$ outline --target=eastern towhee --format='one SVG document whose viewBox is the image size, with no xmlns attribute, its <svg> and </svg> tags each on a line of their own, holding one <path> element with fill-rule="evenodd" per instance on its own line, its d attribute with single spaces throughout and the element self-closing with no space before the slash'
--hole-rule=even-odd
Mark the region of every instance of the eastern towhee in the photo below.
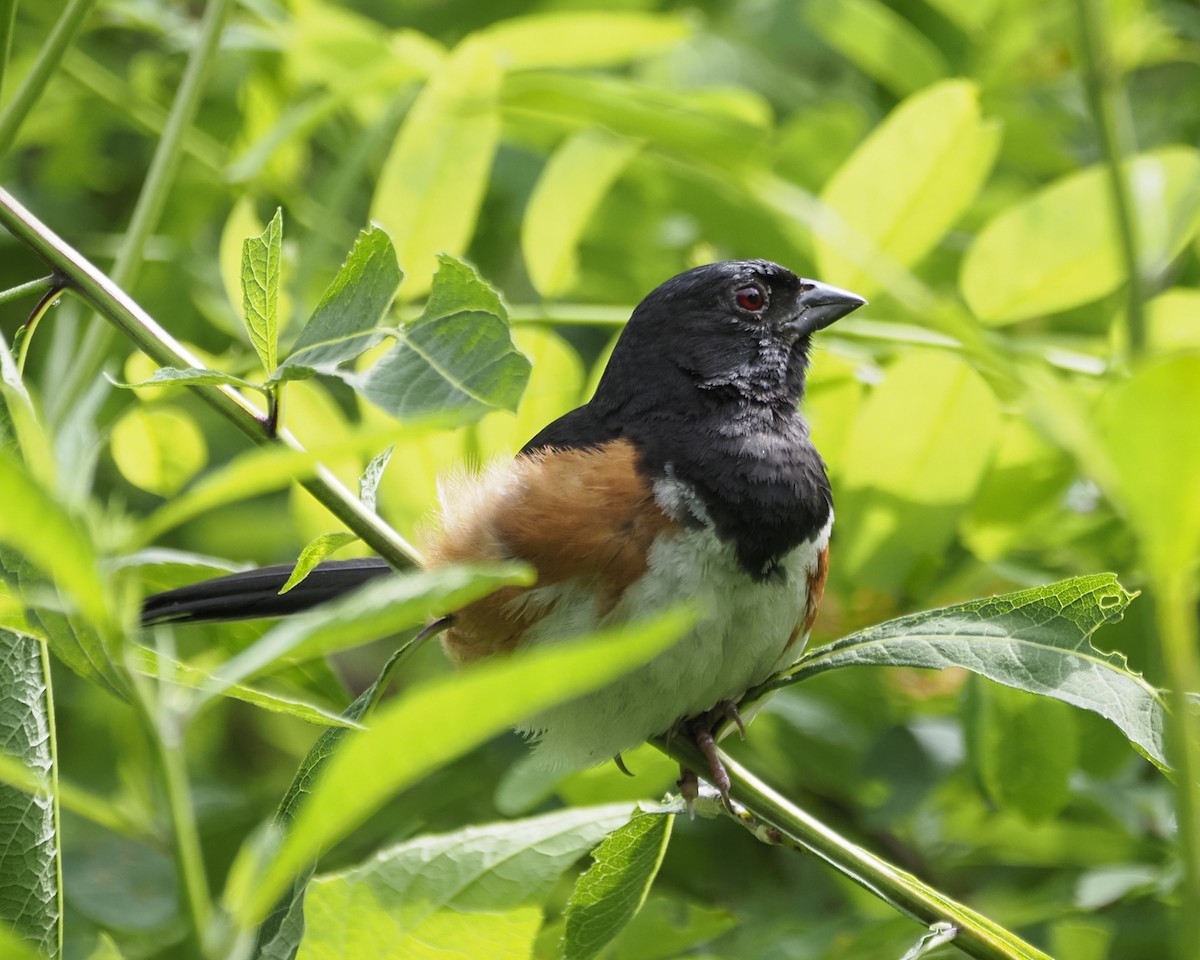
<svg viewBox="0 0 1200 960">
<path fill-rule="evenodd" d="M 699 603 L 700 617 L 686 637 L 648 663 L 598 691 L 533 717 L 520 728 L 536 740 L 536 754 L 551 766 L 580 767 L 612 758 L 658 734 L 687 731 L 709 758 L 713 782 L 726 796 L 729 784 L 712 743 L 712 729 L 725 717 L 737 718 L 735 705 L 747 690 L 799 658 L 825 585 L 833 510 L 829 480 L 799 410 L 813 334 L 866 302 L 856 294 L 804 278 L 766 260 L 721 262 L 692 269 L 661 284 L 637 306 L 617 343 L 593 399 L 543 428 L 516 456 L 444 489 L 440 522 L 425 548 L 427 566 L 520 559 L 534 568 L 538 578 L 532 587 L 507 587 L 452 614 L 441 640 L 448 655 L 458 663 L 556 640 L 643 616 L 689 597 Z M 292 613 L 338 595 L 390 569 L 381 559 L 326 562 L 286 595 L 277 593 L 292 569 L 287 565 L 236 574 L 152 596 L 144 603 L 143 622 L 244 619 Z M 695 796 L 695 777 L 684 771 L 684 795 Z"/>
</svg>

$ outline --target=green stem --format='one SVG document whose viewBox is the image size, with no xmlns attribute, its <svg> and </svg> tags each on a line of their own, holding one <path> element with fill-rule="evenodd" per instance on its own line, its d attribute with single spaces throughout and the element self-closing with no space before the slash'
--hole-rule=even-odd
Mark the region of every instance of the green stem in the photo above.
<svg viewBox="0 0 1200 960">
<path fill-rule="evenodd" d="M 194 120 L 217 50 L 223 26 L 236 0 L 209 0 L 203 17 L 199 39 L 190 56 L 140 193 L 111 272 L 112 278 L 118 286 L 128 286 L 138 274 L 143 261 L 146 243 L 159 221 L 183 154 L 186 133 Z M 89 324 L 60 391 L 56 391 L 56 413 L 73 407 L 81 395 L 95 379 L 112 339 L 113 328 L 96 316 Z"/>
<path fill-rule="evenodd" d="M 65 286 L 59 283 L 48 290 L 40 300 L 23 326 L 18 333 L 17 340 L 18 349 L 17 364 L 18 372 L 23 374 L 31 342 L 41 320 L 62 295 L 65 290 Z"/>
<path fill-rule="evenodd" d="M 41 293 L 52 288 L 56 282 L 56 278 L 52 276 L 46 276 L 17 286 L 4 291 L 0 291 L 0 304 L 11 302 L 25 296 L 37 293 Z"/>
<path fill-rule="evenodd" d="M 133 672 L 136 691 L 133 701 L 150 745 L 170 824 L 178 893 L 189 930 L 187 955 L 198 960 L 203 956 L 202 945 L 211 915 L 212 907 L 186 767 L 181 717 L 163 706 L 162 696 L 167 687 L 165 682 L 153 687 L 148 679 Z"/>
<path fill-rule="evenodd" d="M 1126 299 L 1126 318 L 1130 355 L 1136 357 L 1145 350 L 1144 287 L 1139 260 L 1132 207 L 1127 181 L 1122 168 L 1122 153 L 1116 113 L 1121 96 L 1117 86 L 1117 70 L 1112 61 L 1103 32 L 1102 19 L 1095 9 L 1095 0 L 1077 0 L 1077 11 L 1084 66 L 1085 85 L 1106 168 L 1122 256 L 1128 276 Z"/>
<path fill-rule="evenodd" d="M 22 123 L 39 98 L 96 0 L 70 0 L 39 52 L 33 65 L 11 100 L 0 111 L 0 157 L 7 154 Z M 16 0 L 7 0 L 15 5 Z"/>
<path fill-rule="evenodd" d="M 139 93 L 123 78 L 115 74 L 79 49 L 75 48 L 67 52 L 62 64 L 63 74 L 76 82 L 91 96 L 103 100 L 126 118 L 134 128 L 158 138 L 163 137 L 169 120 L 169 110 Z M 216 177 L 223 178 L 227 159 L 227 151 L 224 146 L 201 130 L 189 126 L 184 135 L 184 152 Z"/>
<path fill-rule="evenodd" d="M 842 836 L 789 801 L 725 755 L 721 755 L 732 784 L 731 794 L 741 809 L 734 818 L 758 839 L 814 854 L 881 899 L 928 928 L 937 923 L 950 923 L 958 930 L 952 944 L 974 960 L 1051 960 L 1048 956 L 999 925 L 941 893 Z M 668 745 L 655 741 L 655 746 L 692 770 L 706 770 L 709 766 L 695 745 L 678 736 Z"/>
<path fill-rule="evenodd" d="M 1153 577 L 1156 616 L 1168 681 L 1167 697 L 1170 708 L 1169 741 L 1172 749 L 1171 758 L 1175 773 L 1178 849 L 1184 876 L 1177 928 L 1176 955 L 1181 960 L 1193 960 L 1200 955 L 1200 728 L 1195 707 L 1186 692 L 1200 690 L 1200 666 L 1195 652 L 1200 644 L 1200 625 L 1197 620 L 1198 589 L 1191 572 L 1185 569 L 1164 571 Z"/>
<path fill-rule="evenodd" d="M 172 337 L 119 287 L 30 213 L 4 189 L 0 187 L 0 225 L 7 229 L 68 283 L 74 292 L 127 336 L 141 350 L 162 366 L 205 367 L 204 363 Z M 415 549 L 372 511 L 368 510 L 331 472 L 322 467 L 313 478 L 301 482 L 308 492 L 394 567 L 403 568 L 413 565 L 418 555 Z M 303 449 L 297 440 L 285 429 L 272 438 L 263 415 L 237 391 L 228 387 L 195 387 L 193 391 L 256 443 L 270 443 L 273 439 L 295 450 Z"/>
<path fill-rule="evenodd" d="M 11 55 L 12 42 L 15 25 L 15 19 L 17 4 L 17 0 L 0 0 L 0 96 L 2 96 L 4 83 Z"/>
</svg>

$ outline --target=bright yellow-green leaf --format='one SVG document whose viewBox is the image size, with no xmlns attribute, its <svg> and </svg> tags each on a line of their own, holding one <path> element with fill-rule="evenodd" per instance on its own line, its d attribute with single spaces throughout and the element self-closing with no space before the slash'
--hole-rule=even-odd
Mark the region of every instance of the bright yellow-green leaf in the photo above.
<svg viewBox="0 0 1200 960">
<path fill-rule="evenodd" d="M 268 374 L 273 373 L 276 365 L 279 327 L 279 292 L 281 287 L 282 211 L 278 208 L 262 234 L 246 238 L 242 245 L 241 276 L 243 315 L 251 343 Z"/>
<path fill-rule="evenodd" d="M 811 29 L 870 76 L 899 96 L 908 95 L 946 76 L 950 71 L 937 46 L 906 19 L 877 0 L 807 0 L 802 7 L 805 20 Z"/>
<path fill-rule="evenodd" d="M 496 99 L 501 76 L 494 50 L 484 43 L 470 41 L 460 46 L 435 74 L 414 103 L 383 166 L 371 207 L 371 217 L 390 234 L 407 281 L 401 294 L 408 300 L 429 292 L 439 252 L 461 255 L 469 244 L 488 181 L 501 127 Z"/>
<path fill-rule="evenodd" d="M 522 225 L 521 241 L 525 262 L 531 281 L 543 297 L 552 298 L 569 291 L 576 281 L 577 249 L 584 230 L 613 183 L 638 150 L 638 143 L 593 126 L 570 138 L 550 157 L 531 195 Z"/>
<path fill-rule="evenodd" d="M 0 455 L 0 503 L 9 505 L 8 509 L 0 509 L 0 542 L 14 548 L 58 585 L 77 605 L 89 624 L 102 627 L 110 624 L 109 589 L 101 576 L 96 554 L 85 525 L 69 513 L 24 466 L 6 455 Z"/>
<path fill-rule="evenodd" d="M 575 350 L 554 332 L 539 327 L 525 326 L 513 329 L 513 338 L 516 345 L 532 364 L 530 379 L 515 414 L 504 411 L 486 415 L 474 429 L 481 460 L 511 456 L 551 421 L 580 404 L 584 377 L 583 364 Z"/>
<path fill-rule="evenodd" d="M 1008 207 L 983 229 L 965 256 L 960 276 L 960 290 L 973 312 L 987 324 L 1001 325 L 1078 306 L 1109 294 L 1124 283 L 1127 276 L 1120 249 L 1105 167 L 1098 165 L 1056 181 L 1015 206 Z M 1190 147 L 1170 147 L 1137 156 L 1125 167 L 1142 264 L 1149 270 L 1160 270 L 1184 248 L 1200 225 L 1200 207 L 1190 198 L 1200 177 L 1200 152 Z"/>
<path fill-rule="evenodd" d="M 166 497 L 178 492 L 207 463 L 207 449 L 203 435 L 190 416 L 177 408 L 166 406 L 156 406 L 151 408 L 133 407 L 114 425 L 111 441 L 111 452 L 116 465 L 127 480 L 144 490 Z"/>
<path fill-rule="evenodd" d="M 494 659 L 453 676 L 441 677 L 412 688 L 374 713 L 369 730 L 348 734 L 320 771 L 279 852 L 248 901 L 238 905 L 243 920 L 257 920 L 268 910 L 289 881 L 326 846 L 348 833 L 396 791 L 522 719 L 598 687 L 654 657 L 676 639 L 692 618 L 677 609 L 646 623 L 594 634 L 571 643 L 548 644 L 512 657 Z"/>
<path fill-rule="evenodd" d="M 881 288 L 870 268 L 871 258 L 880 254 L 906 267 L 917 262 L 939 243 L 975 197 L 992 167 L 1000 141 L 1000 127 L 981 117 L 976 86 L 965 80 L 944 81 L 905 100 L 852 154 L 824 188 L 821 198 L 849 228 L 846 236 L 818 236 L 815 243 L 820 278 L 871 297 Z"/>
<path fill-rule="evenodd" d="M 1129 379 L 1117 382 L 1103 396 L 1098 413 L 1102 436 L 1113 470 L 1110 493 L 1123 505 L 1141 541 L 1150 567 L 1162 575 L 1192 569 L 1200 550 L 1200 443 L 1200 353 L 1187 353 L 1144 364 Z"/>
<path fill-rule="evenodd" d="M 242 248 L 245 238 L 261 234 L 265 226 L 257 214 L 252 196 L 243 193 L 233 205 L 223 225 L 219 245 L 218 258 L 222 283 L 230 305 L 236 309 L 242 305 L 242 281 L 241 276 Z M 127 374 L 128 380 L 144 379 L 131 377 Z"/>
<path fill-rule="evenodd" d="M 1147 302 L 1144 309 L 1147 350 L 1152 353 L 1164 353 L 1179 350 L 1200 348 L 1200 288 L 1172 287 Z M 1112 330 L 1114 349 L 1122 354 L 1128 350 L 1128 330 L 1126 316 L 1123 310 L 1114 321 Z"/>
<path fill-rule="evenodd" d="M 858 585 L 894 589 L 907 583 L 910 576 L 927 573 L 938 564 L 954 531 L 956 520 L 973 495 L 992 456 L 1000 420 L 998 400 L 982 378 L 966 363 L 950 355 L 913 351 L 888 367 L 883 383 L 872 392 L 861 408 L 843 454 L 841 474 L 835 478 L 838 539 L 835 573 Z"/>
<path fill-rule="evenodd" d="M 679 15 L 645 13 L 633 11 L 573 11 L 535 14 L 496 22 L 477 34 L 497 50 L 502 66 L 508 70 L 529 69 L 597 67 L 621 64 L 635 58 L 660 51 L 687 37 L 692 31 L 687 20 Z"/>
</svg>

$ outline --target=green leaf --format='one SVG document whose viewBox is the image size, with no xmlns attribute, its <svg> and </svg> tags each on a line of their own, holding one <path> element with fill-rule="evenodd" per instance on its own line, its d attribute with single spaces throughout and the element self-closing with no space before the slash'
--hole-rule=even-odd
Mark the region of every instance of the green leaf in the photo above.
<svg viewBox="0 0 1200 960">
<path fill-rule="evenodd" d="M 1107 169 L 1098 164 L 1058 180 L 996 216 L 982 230 L 964 257 L 959 280 L 961 293 L 974 313 L 987 324 L 1002 325 L 1070 308 L 1098 299 L 1116 290 L 1128 279 L 1112 210 Z M 1144 271 L 1157 274 L 1184 248 L 1200 226 L 1200 209 L 1190 196 L 1200 178 L 1200 152 L 1190 147 L 1168 147 L 1134 157 L 1124 166 Z"/>
<path fill-rule="evenodd" d="M 420 837 L 379 853 L 360 867 L 314 879 L 309 888 L 306 909 L 308 929 L 304 941 L 304 957 L 316 960 L 349 956 L 456 956 L 519 960 L 529 957 L 542 919 L 541 907 L 561 875 L 591 847 L 629 818 L 629 806 L 621 804 L 558 811 L 529 819 L 467 828 L 453 833 Z"/>
<path fill-rule="evenodd" d="M 950 355 L 927 352 L 907 352 L 887 369 L 885 380 L 869 396 L 854 421 L 842 455 L 839 475 L 835 478 L 838 545 L 833 574 L 848 583 L 891 589 L 928 577 L 942 561 L 960 515 L 967 509 L 990 461 L 1000 426 L 999 402 L 986 383 L 968 364 Z"/>
<path fill-rule="evenodd" d="M 938 47 L 910 22 L 877 0 L 807 0 L 802 7 L 804 20 L 813 31 L 872 78 L 900 97 L 906 96 L 947 76 L 950 70 Z"/>
<path fill-rule="evenodd" d="M 284 894 L 257 930 L 255 960 L 294 960 L 305 931 L 304 902 L 308 884 L 315 870 L 315 860 L 298 872 L 292 883 L 290 892 Z M 289 829 L 300 807 L 310 791 L 316 775 L 334 753 L 347 731 L 343 727 L 324 731 L 307 753 L 276 811 L 274 823 L 285 831 Z M 411 641 L 392 655 L 374 682 L 343 711 L 342 717 L 346 724 L 358 725 L 377 704 L 393 671 L 416 641 Z M 245 864 L 246 869 L 231 870 L 231 878 L 249 877 L 251 883 L 258 863 L 251 865 L 245 861 L 255 859 L 258 852 L 252 843 L 243 847 L 236 868 Z M 239 903 L 246 895 L 246 889 L 235 889 L 233 879 L 227 891 L 229 902 Z"/>
<path fill-rule="evenodd" d="M 6 925 L 0 922 L 0 955 L 9 960 L 43 960 L 51 954 L 40 952 L 31 945 L 28 940 L 9 929 Z"/>
<path fill-rule="evenodd" d="M 59 880 L 60 841 L 55 786 L 55 751 L 48 668 L 41 643 L 34 637 L 0 629 L 0 749 L 43 781 L 44 789 L 27 791 L 0 781 L 0 923 L 15 931 L 48 955 L 59 955 L 62 904 Z"/>
<path fill-rule="evenodd" d="M 352 434 L 334 442 L 306 450 L 301 450 L 276 446 L 257 448 L 236 457 L 221 467 L 202 476 L 192 487 L 170 500 L 143 521 L 132 539 L 138 545 L 152 542 L 166 531 L 212 509 L 285 487 L 291 482 L 313 475 L 324 462 L 365 449 L 378 448 L 380 442 L 391 437 L 393 432 Z"/>
<path fill-rule="evenodd" d="M 277 358 L 281 247 L 282 241 L 282 208 L 277 208 L 276 213 L 261 235 L 243 240 L 241 274 L 244 320 L 252 344 L 268 374 L 274 373 Z"/>
<path fill-rule="evenodd" d="M 816 236 L 816 252 L 820 277 L 870 297 L 882 288 L 872 271 L 870 257 L 882 255 L 902 265 L 911 267 L 935 247 L 971 204 L 992 168 L 1000 142 L 1000 126 L 981 117 L 978 88 L 967 80 L 947 80 L 904 100 L 856 149 L 827 184 L 820 197 L 840 218 L 850 236 L 842 238 L 835 233 Z M 874 249 L 860 250 L 866 240 Z"/>
<path fill-rule="evenodd" d="M 412 107 L 383 165 L 371 206 L 371 216 L 391 237 L 408 280 L 405 290 L 406 297 L 418 297 L 429 290 L 439 251 L 461 256 L 472 238 L 500 135 L 500 117 L 496 101 L 501 75 L 494 50 L 482 42 L 468 41 L 460 45 L 433 76 Z"/>
<path fill-rule="evenodd" d="M 164 405 L 158 405 L 151 408 L 136 406 L 130 408 L 113 427 L 110 448 L 114 461 L 124 477 L 137 487 L 163 497 L 173 496 L 204 466 L 207 459 L 207 450 L 203 435 L 192 418 L 179 409 Z"/>
<path fill-rule="evenodd" d="M 96 554 L 83 524 L 51 496 L 44 486 L 21 465 L 4 455 L 0 455 L 0 504 L 9 504 L 9 508 L 0 510 L 0 542 L 12 546 L 48 577 L 72 600 L 89 624 L 105 628 L 113 622 L 107 586 L 100 573 Z M 22 509 L 11 509 L 18 503 Z"/>
<path fill-rule="evenodd" d="M 341 715 L 328 709 L 287 696 L 238 683 L 221 687 L 220 696 L 239 701 L 270 712 L 292 717 L 314 725 L 338 727 L 355 726 L 342 719 Z M 138 647 L 133 650 L 135 667 L 144 675 L 194 690 L 207 692 L 213 683 L 212 671 L 173 660 L 150 648 Z"/>
<path fill-rule="evenodd" d="M 1044 822 L 1056 816 L 1071 798 L 1070 779 L 1078 760 L 1078 739 L 1075 726 L 1076 713 L 1066 704 L 1047 697 L 1038 697 L 1003 685 L 983 683 L 977 679 L 969 685 L 965 712 L 968 755 L 975 775 L 986 794 L 997 807 L 1014 810 L 1031 823 Z"/>
<path fill-rule="evenodd" d="M 508 19 L 490 25 L 476 34 L 497 51 L 498 58 L 507 70 L 615 66 L 674 46 L 693 32 L 687 18 L 677 15 L 614 10 L 610 11 L 579 11 L 540 13 Z"/>
<path fill-rule="evenodd" d="M 374 330 L 385 318 L 403 279 L 390 238 L 384 230 L 373 225 L 360 234 L 333 282 L 326 290 L 318 306 L 299 334 L 290 354 L 274 375 L 281 379 L 301 378 L 315 373 L 333 373 L 339 365 L 358 356 L 379 341 L 381 334 Z"/>
<path fill-rule="evenodd" d="M 1123 589 L 1112 574 L 1097 574 L 890 620 L 804 654 L 772 689 L 846 666 L 902 666 L 935 669 L 958 666 L 1005 685 L 1052 698 L 1097 713 L 1114 723 L 1140 752 L 1165 770 L 1167 766 L 1163 737 L 1164 705 L 1159 691 L 1129 669 L 1123 654 L 1099 652 L 1089 638 L 1103 623 L 1119 619 L 1134 596 Z"/>
<path fill-rule="evenodd" d="M 648 622 L 586 636 L 569 643 L 555 644 L 483 663 L 452 677 L 441 677 L 412 688 L 377 712 L 369 730 L 348 735 L 342 747 L 323 768 L 278 855 L 238 911 L 243 923 L 264 915 L 290 881 L 318 852 L 348 833 L 400 789 L 525 718 L 605 684 L 625 672 L 648 661 L 677 639 L 692 618 L 676 610 Z"/>
<path fill-rule="evenodd" d="M 287 593 L 306 578 L 313 569 L 340 548 L 359 539 L 355 534 L 343 531 L 323 534 L 310 541 L 302 550 L 287 581 L 279 590 L 280 594 Z"/>
<path fill-rule="evenodd" d="M 1097 411 L 1102 442 L 1111 464 L 1109 477 L 1097 477 L 1128 514 L 1130 523 L 1141 539 L 1148 564 L 1155 573 L 1166 574 L 1192 569 L 1200 552 L 1200 497 L 1197 493 L 1197 480 L 1200 476 L 1200 355 L 1192 353 L 1155 360 L 1138 367 L 1130 378 L 1116 381 L 1103 396 Z"/>
<path fill-rule="evenodd" d="M 529 380 L 515 412 L 498 411 L 485 415 L 474 428 L 474 442 L 480 458 L 484 461 L 499 457 L 511 457 L 548 423 L 579 405 L 583 400 L 584 368 L 578 353 L 558 334 L 546 328 L 525 325 L 513 329 L 513 338 L 518 349 L 529 359 L 531 367 Z"/>
<path fill-rule="evenodd" d="M 736 926 L 737 918 L 727 910 L 691 902 L 681 899 L 654 896 L 649 899 L 623 932 L 612 954 L 612 960 L 672 960 L 700 947 Z M 702 950 L 697 952 L 697 956 L 704 955 Z"/>
<path fill-rule="evenodd" d="M 485 567 L 446 567 L 376 578 L 346 596 L 280 622 L 249 647 L 214 671 L 209 696 L 218 694 L 226 685 L 242 682 L 282 663 L 296 663 L 325 656 L 424 624 L 490 594 L 502 586 L 530 583 L 530 571 L 519 564 Z"/>
<path fill-rule="evenodd" d="M 436 416 L 448 422 L 462 423 L 477 419 L 490 409 L 515 409 L 529 377 L 530 363 L 512 344 L 506 313 L 495 293 L 478 276 L 474 269 L 444 254 L 423 316 L 402 329 L 399 341 L 364 375 L 347 378 L 367 400 L 399 419 Z"/>
<path fill-rule="evenodd" d="M 164 385 L 185 386 L 198 386 L 225 385 L 264 392 L 263 386 L 243 378 L 215 370 L 199 368 L 158 367 L 150 378 L 135 382 L 122 382 L 112 381 L 115 386 L 125 389 L 137 389 Z"/>
<path fill-rule="evenodd" d="M 360 478 L 359 487 L 359 498 L 368 509 L 375 513 L 378 487 L 380 482 L 394 451 L 394 445 L 389 445 L 369 462 Z"/>
<path fill-rule="evenodd" d="M 569 138 L 551 155 L 530 197 L 522 224 L 521 245 L 530 279 L 542 297 L 552 298 L 568 292 L 576 281 L 577 249 L 585 228 L 612 185 L 640 147 L 637 143 L 609 132 L 601 127 L 590 127 Z"/>
<path fill-rule="evenodd" d="M 584 124 L 604 126 L 615 134 L 644 142 L 701 163 L 705 167 L 745 168 L 760 159 L 768 143 L 769 116 L 746 109 L 747 99 L 707 97 L 694 93 L 680 93 L 615 77 L 555 72 L 530 72 L 506 76 L 502 92 L 505 106 L 524 115 L 548 120 L 572 132 Z"/>
<path fill-rule="evenodd" d="M 599 954 L 630 921 L 643 905 L 665 855 L 674 816 L 656 812 L 638 811 L 630 821 L 607 836 L 591 855 L 595 862 L 577 882 L 567 909 L 564 954 L 565 960 L 587 960 Z"/>
</svg>

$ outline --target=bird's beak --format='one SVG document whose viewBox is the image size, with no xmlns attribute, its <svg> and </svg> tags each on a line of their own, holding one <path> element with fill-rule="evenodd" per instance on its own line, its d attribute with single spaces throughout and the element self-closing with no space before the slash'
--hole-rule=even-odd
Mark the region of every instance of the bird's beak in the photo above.
<svg viewBox="0 0 1200 960">
<path fill-rule="evenodd" d="M 834 286 L 809 279 L 801 279 L 801 294 L 797 302 L 799 309 L 797 316 L 787 325 L 802 335 L 811 334 L 830 325 L 859 307 L 867 303 L 866 299 L 849 291 Z"/>
</svg>

